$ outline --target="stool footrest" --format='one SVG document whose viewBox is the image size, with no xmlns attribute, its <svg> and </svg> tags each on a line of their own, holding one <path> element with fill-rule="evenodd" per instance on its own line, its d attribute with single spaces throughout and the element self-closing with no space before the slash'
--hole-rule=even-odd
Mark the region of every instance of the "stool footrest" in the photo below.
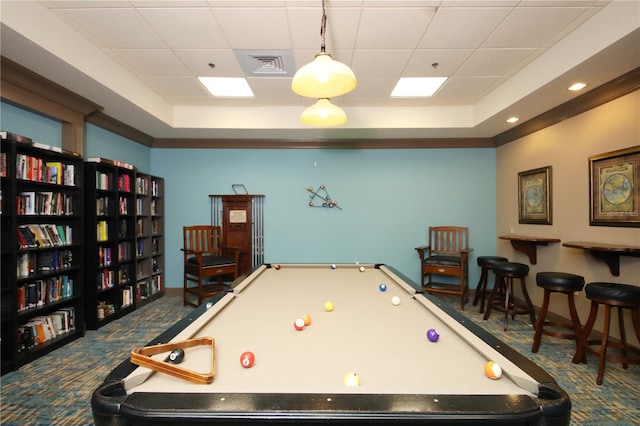
<svg viewBox="0 0 640 426">
<path fill-rule="evenodd" d="M 575 332 L 569 333 L 551 330 L 543 328 L 540 333 L 547 335 L 561 338 L 566 339 L 570 339 L 574 340 L 579 336 L 576 336 Z M 573 331 L 575 327 L 569 323 L 548 321 L 544 321 L 542 326 L 549 326 L 557 328 L 561 328 Z"/>
<path fill-rule="evenodd" d="M 640 350 L 633 347 L 626 346 L 627 355 L 625 357 L 621 354 L 614 354 L 609 352 L 605 353 L 605 357 L 607 360 L 616 361 L 623 364 L 624 368 L 626 368 L 626 364 L 640 364 Z M 602 350 L 594 348 L 593 346 L 601 346 L 601 340 L 592 339 L 594 340 L 588 340 L 585 349 L 594 354 L 599 356 Z M 622 351 L 622 343 L 615 341 L 608 341 L 607 347 L 614 347 Z M 637 357 L 631 356 L 629 353 L 638 355 Z"/>
</svg>

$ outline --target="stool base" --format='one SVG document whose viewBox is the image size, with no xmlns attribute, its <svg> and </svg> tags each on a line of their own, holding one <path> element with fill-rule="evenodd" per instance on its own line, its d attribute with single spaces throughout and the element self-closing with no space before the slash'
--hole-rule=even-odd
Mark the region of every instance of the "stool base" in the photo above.
<svg viewBox="0 0 640 426">
<path fill-rule="evenodd" d="M 605 363 L 606 359 L 617 361 L 622 363 L 624 369 L 627 369 L 629 364 L 640 364 L 640 351 L 627 346 L 623 314 L 623 309 L 631 309 L 632 320 L 636 336 L 640 341 L 640 309 L 636 306 L 618 306 L 618 317 L 621 341 L 619 343 L 610 341 L 609 336 L 610 323 L 612 306 L 610 301 L 598 299 L 592 299 L 591 309 L 589 317 L 580 337 L 577 350 L 572 361 L 574 363 L 586 362 L 585 352 L 588 351 L 598 355 L 599 359 L 598 371 L 596 381 L 598 385 L 602 384 L 604 375 Z M 589 339 L 589 336 L 595 322 L 598 312 L 598 305 L 601 303 L 605 304 L 605 321 L 603 335 L 601 340 Z M 607 349 L 609 345 L 620 349 L 620 355 L 611 354 L 607 354 Z M 591 346 L 600 346 L 599 351 Z M 639 355 L 637 357 L 631 354 Z"/>
</svg>

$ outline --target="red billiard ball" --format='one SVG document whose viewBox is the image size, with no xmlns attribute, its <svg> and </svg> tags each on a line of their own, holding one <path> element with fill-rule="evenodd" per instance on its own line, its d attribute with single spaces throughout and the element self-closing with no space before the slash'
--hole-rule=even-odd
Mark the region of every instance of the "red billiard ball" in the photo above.
<svg viewBox="0 0 640 426">
<path fill-rule="evenodd" d="M 241 354 L 240 361 L 242 367 L 247 368 L 248 368 L 252 367 L 255 361 L 255 357 L 253 353 L 249 351 L 247 351 Z"/>
<path fill-rule="evenodd" d="M 278 270 L 282 269 L 281 268 L 281 267 L 278 263 L 276 266 L 275 264 L 275 269 Z"/>
<path fill-rule="evenodd" d="M 294 328 L 299 331 L 303 330 L 305 327 L 305 320 L 301 317 L 299 318 L 297 318 L 294 322 Z"/>
</svg>

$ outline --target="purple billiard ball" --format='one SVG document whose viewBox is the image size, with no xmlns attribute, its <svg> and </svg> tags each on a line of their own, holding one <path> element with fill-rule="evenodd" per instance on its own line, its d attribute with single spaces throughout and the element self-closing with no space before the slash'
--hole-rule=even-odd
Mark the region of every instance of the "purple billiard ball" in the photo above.
<svg viewBox="0 0 640 426">
<path fill-rule="evenodd" d="M 439 338 L 439 336 L 438 332 L 434 329 L 429 329 L 427 332 L 427 338 L 432 342 L 437 342 Z"/>
</svg>

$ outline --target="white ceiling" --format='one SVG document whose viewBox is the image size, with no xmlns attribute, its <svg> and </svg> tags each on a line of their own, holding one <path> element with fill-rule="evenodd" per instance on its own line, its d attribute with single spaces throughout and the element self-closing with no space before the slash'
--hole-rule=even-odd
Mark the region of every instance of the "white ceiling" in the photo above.
<svg viewBox="0 0 640 426">
<path fill-rule="evenodd" d="M 589 90 L 640 66 L 640 1 L 636 0 L 327 0 L 327 52 L 353 69 L 359 82 L 353 93 L 331 100 L 347 112 L 348 124 L 334 129 L 311 128 L 298 123 L 299 114 L 315 101 L 295 95 L 290 88 L 292 74 L 320 51 L 321 0 L 136 1 L 1 1 L 0 8 L 2 55 L 103 106 L 104 113 L 156 138 L 368 138 L 491 137 L 513 127 L 504 121 L 513 114 L 527 120 L 577 96 L 565 88 L 577 80 L 587 81 Z M 390 99 L 389 95 L 399 77 L 447 76 L 449 81 L 431 98 Z M 213 98 L 198 81 L 196 76 L 247 77 L 256 98 Z M 286 75 L 264 76 L 245 75 L 239 59 L 247 59 L 247 51 L 254 56 L 283 57 Z"/>
</svg>

